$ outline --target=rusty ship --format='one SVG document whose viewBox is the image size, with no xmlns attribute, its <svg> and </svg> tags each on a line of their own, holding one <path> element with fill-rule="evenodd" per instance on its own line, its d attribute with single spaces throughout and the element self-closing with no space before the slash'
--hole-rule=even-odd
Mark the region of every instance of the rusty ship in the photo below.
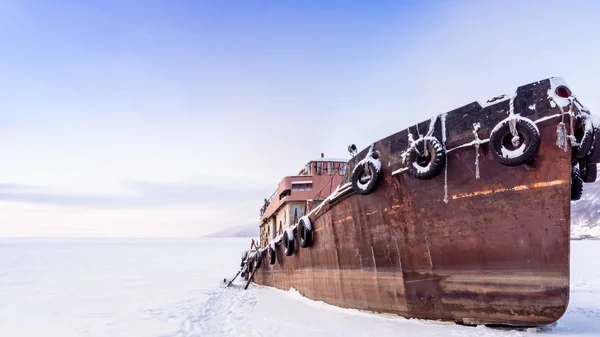
<svg viewBox="0 0 600 337">
<path fill-rule="evenodd" d="M 260 239 L 257 247 L 243 252 L 241 274 L 250 282 L 286 290 L 293 288 L 306 297 L 342 307 L 400 315 L 407 318 L 449 321 L 469 325 L 543 326 L 557 321 L 565 311 L 569 302 L 570 202 L 579 198 L 585 182 L 596 181 L 596 163 L 600 162 L 600 127 L 590 112 L 577 98 L 562 78 L 554 77 L 518 87 L 514 94 L 494 97 L 483 103 L 475 102 L 438 115 L 374 142 L 358 152 L 355 145 L 349 146 L 351 160 L 319 157 L 310 161 L 297 175 L 284 177 L 271 197 L 265 200 L 260 212 Z"/>
</svg>

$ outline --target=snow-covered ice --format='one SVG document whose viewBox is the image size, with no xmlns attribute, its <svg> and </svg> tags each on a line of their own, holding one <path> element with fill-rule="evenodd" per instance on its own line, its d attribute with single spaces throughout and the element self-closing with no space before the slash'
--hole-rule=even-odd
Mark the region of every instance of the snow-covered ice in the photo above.
<svg viewBox="0 0 600 337">
<path fill-rule="evenodd" d="M 32 240 L 0 239 L 0 336 L 13 337 L 128 336 L 184 337 L 191 336 L 396 336 L 596 336 L 600 335 L 600 241 L 572 241 L 571 259 L 572 263 L 570 304 L 566 313 L 555 326 L 542 331 L 499 330 L 485 327 L 466 327 L 448 323 L 406 319 L 393 315 L 384 315 L 339 308 L 305 298 L 293 290 L 285 291 L 254 285 L 244 292 L 242 280 L 236 280 L 230 288 L 224 288 L 223 278 L 234 276 L 240 263 L 240 253 L 249 247 L 249 239 L 212 238 L 188 240 L 165 239 L 161 240 L 110 240 L 106 239 Z"/>
</svg>

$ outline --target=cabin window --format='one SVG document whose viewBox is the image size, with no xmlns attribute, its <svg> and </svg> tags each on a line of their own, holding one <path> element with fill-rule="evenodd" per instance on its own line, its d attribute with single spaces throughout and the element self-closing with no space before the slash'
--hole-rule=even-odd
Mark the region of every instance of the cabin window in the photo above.
<svg viewBox="0 0 600 337">
<path fill-rule="evenodd" d="M 327 171 L 328 175 L 333 175 L 335 171 L 334 163 L 332 162 L 327 162 Z"/>
<path fill-rule="evenodd" d="M 346 163 L 340 163 L 339 170 L 339 175 L 344 176 L 346 173 Z"/>
<path fill-rule="evenodd" d="M 292 191 L 308 191 L 312 190 L 312 183 L 296 183 L 292 185 Z"/>
<path fill-rule="evenodd" d="M 287 196 L 291 195 L 291 190 L 287 189 L 289 190 L 285 190 L 280 194 L 279 199 L 280 200 L 281 200 Z"/>
<path fill-rule="evenodd" d="M 316 175 L 322 175 L 323 173 L 323 162 L 319 161 L 320 162 L 316 162 Z"/>
<path fill-rule="evenodd" d="M 306 175 L 311 175 L 311 170 L 310 163 L 307 163 L 306 166 L 305 170 Z"/>
</svg>

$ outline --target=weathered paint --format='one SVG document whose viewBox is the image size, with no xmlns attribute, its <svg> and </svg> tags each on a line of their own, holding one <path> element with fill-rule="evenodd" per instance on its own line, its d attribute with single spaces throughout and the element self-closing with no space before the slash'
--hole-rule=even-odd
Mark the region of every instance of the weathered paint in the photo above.
<svg viewBox="0 0 600 337">
<path fill-rule="evenodd" d="M 447 191 L 451 197 L 445 203 L 445 173 L 430 180 L 417 180 L 406 172 L 391 175 L 403 166 L 401 155 L 408 145 L 408 130 L 401 131 L 375 143 L 375 149 L 381 153 L 382 181 L 377 190 L 369 195 L 351 194 L 325 204 L 323 210 L 311 218 L 315 232 L 313 246 L 301 249 L 296 241 L 295 255 L 285 256 L 282 246 L 277 246 L 277 262 L 270 266 L 267 255 L 255 277 L 257 283 L 284 289 L 294 288 L 307 297 L 343 307 L 394 313 L 411 318 L 450 320 L 470 324 L 502 324 L 528 326 L 549 324 L 559 319 L 566 310 L 569 298 L 570 190 L 571 149 L 563 150 L 556 146 L 556 129 L 559 119 L 547 119 L 538 124 L 542 138 L 541 146 L 534 164 L 507 168 L 493 159 L 486 142 L 478 147 L 480 178 L 476 179 L 474 146 L 461 147 L 447 154 Z M 480 122 L 479 137 L 487 139 L 492 128 L 507 116 L 509 101 L 502 101 L 483 109 L 476 102 L 447 113 L 447 149 L 473 141 L 472 124 Z M 548 80 L 520 87 L 515 98 L 515 112 L 534 120 L 562 112 L 548 102 L 546 93 L 550 85 Z M 350 181 L 353 165 L 365 156 L 366 149 L 349 162 L 348 171 L 342 183 Z M 413 133 L 425 134 L 429 126 L 429 120 L 410 128 Z M 436 138 L 443 139 L 439 117 L 433 130 Z M 536 103 L 535 111 L 525 108 Z"/>
</svg>

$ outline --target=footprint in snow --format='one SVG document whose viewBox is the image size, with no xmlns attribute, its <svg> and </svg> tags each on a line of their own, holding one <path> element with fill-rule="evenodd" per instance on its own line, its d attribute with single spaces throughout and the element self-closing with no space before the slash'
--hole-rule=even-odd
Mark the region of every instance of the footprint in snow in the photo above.
<svg viewBox="0 0 600 337">
<path fill-rule="evenodd" d="M 163 337 L 189 337 L 230 336 L 262 336 L 259 331 L 250 331 L 244 328 L 251 325 L 244 322 L 248 316 L 248 312 L 252 310 L 257 302 L 254 289 L 243 290 L 243 286 L 233 284 L 228 288 L 220 287 L 212 292 L 197 313 L 187 316 L 180 325 L 179 330 L 173 334 Z"/>
</svg>

